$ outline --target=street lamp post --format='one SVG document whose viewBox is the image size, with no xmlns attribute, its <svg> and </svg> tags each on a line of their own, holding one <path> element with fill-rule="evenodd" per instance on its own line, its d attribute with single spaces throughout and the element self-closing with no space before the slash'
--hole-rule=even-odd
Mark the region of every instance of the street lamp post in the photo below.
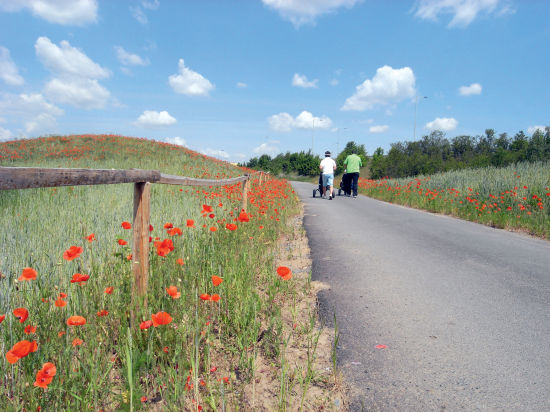
<svg viewBox="0 0 550 412">
<path fill-rule="evenodd" d="M 417 140 L 416 139 L 416 117 L 417 113 L 418 97 L 419 97 L 417 93 L 415 96 L 415 103 L 414 120 L 414 124 L 413 137 L 413 141 Z M 423 96 L 424 99 L 427 99 L 427 96 Z"/>
</svg>

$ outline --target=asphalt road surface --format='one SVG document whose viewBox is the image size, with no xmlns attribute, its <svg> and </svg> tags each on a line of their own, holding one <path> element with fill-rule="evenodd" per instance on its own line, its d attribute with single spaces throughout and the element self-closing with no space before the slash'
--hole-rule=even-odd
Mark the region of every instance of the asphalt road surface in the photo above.
<svg viewBox="0 0 550 412">
<path fill-rule="evenodd" d="M 351 411 L 550 411 L 550 242 L 447 217 L 389 204 L 362 196 L 357 198 L 337 197 L 333 200 L 312 197 L 313 184 L 293 182 L 293 186 L 305 205 L 304 223 L 312 252 L 313 278 L 329 284 L 331 288 L 320 293 L 321 315 L 330 327 L 335 314 L 339 331 L 338 364 L 352 387 Z"/>
</svg>

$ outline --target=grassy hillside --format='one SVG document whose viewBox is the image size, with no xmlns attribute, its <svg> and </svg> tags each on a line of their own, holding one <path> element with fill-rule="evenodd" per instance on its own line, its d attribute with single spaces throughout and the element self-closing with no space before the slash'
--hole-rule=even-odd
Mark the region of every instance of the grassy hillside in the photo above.
<svg viewBox="0 0 550 412">
<path fill-rule="evenodd" d="M 362 194 L 390 202 L 435 212 L 448 214 L 495 227 L 526 231 L 531 234 L 550 239 L 550 162 L 536 162 L 534 163 L 521 163 L 501 168 L 489 167 L 477 169 L 468 169 L 412 178 L 389 179 L 373 180 L 360 178 L 359 185 Z"/>
<path fill-rule="evenodd" d="M 155 184 L 152 188 L 151 221 L 151 265 L 148 292 L 149 305 L 137 314 L 139 325 L 130 324 L 131 280 L 130 255 L 131 231 L 125 228 L 132 219 L 133 185 L 127 184 L 0 191 L 0 316 L 0 354 L 0 410 L 85 410 L 132 410 L 143 408 L 158 410 L 238 409 L 246 403 L 242 389 L 254 376 L 254 361 L 260 353 L 277 364 L 282 331 L 279 296 L 289 291 L 289 282 L 276 274 L 274 243 L 284 229 L 287 218 L 296 211 L 297 200 L 286 181 L 270 180 L 260 185 L 256 179 L 250 188 L 248 215 L 240 214 L 241 186 L 193 188 Z M 242 175 L 244 170 L 177 146 L 118 136 L 66 136 L 0 143 L 0 166 L 21 166 L 155 169 L 170 174 L 219 179 Z M 48 377 L 48 361 L 56 365 L 55 377 Z"/>
</svg>

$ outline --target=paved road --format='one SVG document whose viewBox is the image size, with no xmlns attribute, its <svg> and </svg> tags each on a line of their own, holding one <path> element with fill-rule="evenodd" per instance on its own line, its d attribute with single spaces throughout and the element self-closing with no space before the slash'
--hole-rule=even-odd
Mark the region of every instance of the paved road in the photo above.
<svg viewBox="0 0 550 412">
<path fill-rule="evenodd" d="M 406 411 L 550 411 L 550 242 L 451 218 L 393 205 L 361 196 L 356 199 L 339 197 L 331 201 L 312 197 L 313 184 L 294 182 L 293 186 L 305 205 L 304 223 L 312 250 L 313 279 L 328 283 L 331 289 L 320 293 L 321 314 L 330 326 L 335 313 L 340 332 L 339 365 L 353 387 L 351 411 Z M 385 349 L 377 349 L 376 345 L 387 345 Z"/>
</svg>

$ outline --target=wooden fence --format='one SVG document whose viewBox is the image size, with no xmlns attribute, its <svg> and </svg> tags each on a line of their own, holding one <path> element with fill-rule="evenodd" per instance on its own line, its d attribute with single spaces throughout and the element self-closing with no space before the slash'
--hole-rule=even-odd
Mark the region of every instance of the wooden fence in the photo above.
<svg viewBox="0 0 550 412">
<path fill-rule="evenodd" d="M 242 182 L 242 209 L 247 210 L 247 195 L 249 187 L 250 175 L 246 174 L 239 177 L 221 180 L 201 179 L 163 174 L 158 171 L 133 169 L 125 170 L 101 169 L 35 168 L 31 167 L 0 167 L 0 190 L 86 185 L 94 185 L 134 183 L 134 191 L 132 263 L 132 269 L 134 276 L 133 295 L 142 298 L 141 304 L 147 305 L 146 297 L 149 267 L 149 232 L 151 183 L 193 186 L 224 186 Z M 264 174 L 259 174 L 260 185 L 264 179 Z"/>
</svg>

